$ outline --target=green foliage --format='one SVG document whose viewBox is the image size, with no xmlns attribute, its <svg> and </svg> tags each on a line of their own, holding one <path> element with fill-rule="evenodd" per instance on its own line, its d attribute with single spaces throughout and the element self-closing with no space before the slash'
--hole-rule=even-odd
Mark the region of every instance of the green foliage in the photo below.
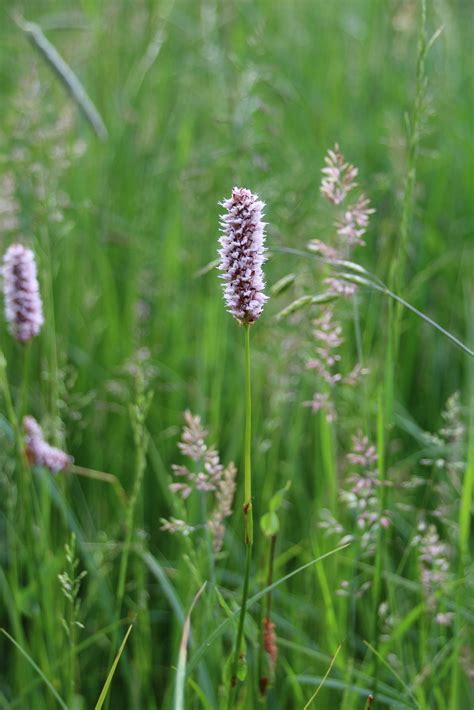
<svg viewBox="0 0 474 710">
<path fill-rule="evenodd" d="M 104 708 L 172 709 L 182 630 L 196 590 L 209 581 L 193 614 L 180 679 L 184 708 L 220 708 L 226 701 L 243 577 L 244 359 L 242 332 L 225 311 L 216 268 L 219 204 L 235 184 L 249 187 L 266 201 L 268 262 L 264 265 L 270 300 L 252 332 L 253 504 L 256 526 L 244 643 L 247 677 L 236 693 L 241 707 L 259 708 L 258 675 L 268 538 L 278 533 L 271 601 L 278 648 L 274 685 L 268 692 L 268 708 L 302 707 L 317 690 L 314 707 L 359 710 L 373 693 L 375 708 L 468 708 L 474 701 L 468 673 L 473 664 L 472 501 L 474 486 L 474 394 L 472 96 L 471 46 L 474 7 L 463 0 L 426 3 L 425 31 L 421 33 L 421 0 L 269 0 L 220 3 L 215 0 L 82 0 L 25 0 L 6 4 L 0 24 L 0 231 L 3 249 L 21 236 L 36 252 L 46 321 L 27 358 L 0 323 L 0 706 L 13 709 L 92 708 L 100 695 Z M 184 409 L 201 415 L 225 462 L 235 460 L 238 485 L 221 552 L 161 530 L 160 520 L 178 514 L 170 483 Z M 359 171 L 358 180 L 376 210 L 363 247 L 333 266 L 306 247 L 311 239 L 332 240 L 335 215 L 318 192 L 325 151 L 336 142 Z M 375 547 L 369 555 L 353 509 L 348 508 L 351 438 L 360 429 L 377 448 L 374 511 L 390 513 L 390 525 L 370 541 Z M 341 372 L 346 376 L 352 362 L 370 370 L 358 386 L 334 391 L 305 366 L 315 353 L 313 320 L 332 306 L 342 327 Z M 77 469 L 56 475 L 27 463 L 20 423 L 25 403 L 51 442 L 73 454 Z M 448 562 L 443 584 L 430 595 L 422 579 L 435 571 L 425 559 L 430 534 L 438 565 Z M 359 288 L 354 301 L 334 296 L 323 281 L 337 273 Z M 315 392 L 333 397 L 338 417 L 333 422 L 307 406 Z M 440 415 L 454 391 L 460 391 L 459 438 Z M 202 518 L 198 496 L 186 500 L 194 523 Z"/>
<path fill-rule="evenodd" d="M 266 537 L 271 537 L 275 535 L 279 532 L 280 526 L 279 519 L 277 513 L 283 503 L 285 495 L 291 487 L 291 483 L 289 480 L 283 489 L 280 490 L 271 497 L 269 504 L 269 510 L 261 517 L 260 524 L 262 531 Z"/>
</svg>

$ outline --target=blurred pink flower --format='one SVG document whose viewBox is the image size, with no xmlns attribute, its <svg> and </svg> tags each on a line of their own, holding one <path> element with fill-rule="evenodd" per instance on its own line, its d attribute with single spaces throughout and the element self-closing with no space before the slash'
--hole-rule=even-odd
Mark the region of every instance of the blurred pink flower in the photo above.
<svg viewBox="0 0 474 710">
<path fill-rule="evenodd" d="M 11 335 L 20 342 L 26 343 L 39 333 L 44 322 L 43 313 L 34 254 L 31 250 L 16 242 L 8 248 L 4 256 L 2 269 L 4 298 L 5 302 L 5 315 Z"/>
<path fill-rule="evenodd" d="M 44 439 L 43 431 L 37 421 L 31 416 L 25 416 L 23 419 L 23 426 L 25 434 L 25 446 L 28 459 L 32 465 L 44 466 L 50 469 L 54 473 L 64 470 L 73 462 L 73 458 L 60 449 L 49 445 Z"/>
<path fill-rule="evenodd" d="M 334 149 L 329 150 L 325 158 L 325 166 L 322 170 L 323 177 L 321 183 L 321 194 L 334 204 L 338 205 L 344 200 L 350 190 L 352 190 L 356 185 L 355 179 L 358 174 L 358 169 L 345 161 L 344 157 L 340 150 L 339 146 L 336 142 Z"/>
</svg>

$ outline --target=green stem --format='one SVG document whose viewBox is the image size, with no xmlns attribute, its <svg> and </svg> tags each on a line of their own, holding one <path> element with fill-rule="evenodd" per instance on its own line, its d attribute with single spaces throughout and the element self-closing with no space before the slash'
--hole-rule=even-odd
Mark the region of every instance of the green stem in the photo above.
<svg viewBox="0 0 474 710">
<path fill-rule="evenodd" d="M 243 508 L 245 524 L 246 562 L 241 605 L 235 649 L 231 672 L 231 680 L 228 699 L 228 710 L 235 706 L 235 697 L 237 682 L 237 673 L 244 630 L 244 624 L 248 598 L 253 540 L 253 523 L 251 477 L 251 378 L 250 355 L 250 325 L 245 323 L 245 369 L 246 375 L 245 400 L 246 404 L 245 409 L 246 418 L 245 423 L 245 447 L 244 470 L 244 501 Z"/>
<path fill-rule="evenodd" d="M 247 545 L 252 546 L 253 542 L 253 525 L 252 502 L 251 477 L 251 377 L 250 354 L 250 326 L 245 324 L 245 354 L 246 376 L 246 405 L 245 410 L 246 414 L 245 433 L 245 458 L 244 481 L 244 508 L 246 536 L 245 540 Z"/>
<path fill-rule="evenodd" d="M 422 122 L 426 110 L 424 106 L 426 90 L 425 59 L 429 47 L 426 36 L 426 0 L 420 0 L 420 24 L 418 34 L 418 47 L 416 71 L 416 86 L 414 106 L 410 120 L 408 140 L 407 165 L 407 173 L 405 183 L 400 228 L 400 235 L 396 250 L 396 254 L 390 269 L 388 285 L 391 291 L 402 294 L 404 285 L 410 230 L 414 210 L 417 162 L 421 132 Z M 389 305 L 388 316 L 388 343 L 386 359 L 387 407 L 387 424 L 390 428 L 393 423 L 393 415 L 395 376 L 395 367 L 398 360 L 403 302 L 397 299 L 398 303 Z"/>
<path fill-rule="evenodd" d="M 22 346 L 23 364 L 23 371 L 19 403 L 19 410 L 18 421 L 21 427 L 23 418 L 27 412 L 28 389 L 29 379 L 29 373 L 30 353 L 31 351 L 30 346 L 30 342 L 29 342 Z"/>
</svg>

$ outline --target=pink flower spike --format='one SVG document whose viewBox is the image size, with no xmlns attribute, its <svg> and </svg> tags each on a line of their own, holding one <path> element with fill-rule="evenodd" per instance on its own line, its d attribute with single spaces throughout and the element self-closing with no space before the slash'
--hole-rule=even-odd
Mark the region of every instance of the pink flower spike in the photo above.
<svg viewBox="0 0 474 710">
<path fill-rule="evenodd" d="M 226 214 L 221 217 L 222 236 L 218 239 L 221 246 L 219 253 L 221 259 L 219 268 L 223 273 L 222 277 L 225 282 L 224 295 L 228 311 L 242 324 L 250 324 L 256 321 L 262 313 L 264 304 L 268 298 L 263 292 L 265 285 L 262 268 L 265 258 L 264 242 L 265 238 L 264 230 L 265 224 L 262 220 L 264 203 L 247 189 L 234 187 L 230 198 L 223 201 L 222 205 L 226 208 Z"/>
<path fill-rule="evenodd" d="M 58 448 L 49 445 L 44 439 L 43 431 L 37 421 L 31 416 L 25 416 L 23 419 L 23 426 L 25 434 L 25 446 L 28 459 L 32 465 L 44 466 L 55 473 L 65 470 L 69 465 L 73 463 L 73 458 L 65 452 Z"/>
<path fill-rule="evenodd" d="M 29 249 L 16 242 L 8 248 L 4 256 L 2 270 L 5 307 L 5 315 L 11 335 L 20 342 L 25 343 L 29 341 L 39 333 L 44 322 L 42 306 L 37 275 L 37 271 L 34 253 Z"/>
</svg>

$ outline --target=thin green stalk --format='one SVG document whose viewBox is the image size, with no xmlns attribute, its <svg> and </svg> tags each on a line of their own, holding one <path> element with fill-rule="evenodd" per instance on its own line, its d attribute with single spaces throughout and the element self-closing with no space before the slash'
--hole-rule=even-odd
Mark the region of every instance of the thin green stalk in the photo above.
<svg viewBox="0 0 474 710">
<path fill-rule="evenodd" d="M 270 623 L 271 617 L 272 590 L 270 590 L 266 595 L 264 604 L 261 608 L 259 624 L 260 630 L 259 672 L 259 679 L 260 693 L 263 698 L 266 694 L 269 679 L 264 676 L 264 653 L 265 655 L 264 620 L 267 619 Z M 267 587 L 271 587 L 273 580 L 274 563 L 277 537 L 275 533 L 270 539 L 270 548 L 268 558 L 268 566 L 266 584 Z"/>
<path fill-rule="evenodd" d="M 245 330 L 245 359 L 246 381 L 246 401 L 245 410 L 246 414 L 245 433 L 245 458 L 244 481 L 244 508 L 246 537 L 246 545 L 253 546 L 253 524 L 252 501 L 251 478 L 251 378 L 250 349 L 250 327 L 248 324 L 244 326 Z"/>
<path fill-rule="evenodd" d="M 417 161 L 423 116 L 425 111 L 424 106 L 426 86 L 425 67 L 425 60 L 428 47 L 426 35 L 426 0 L 420 0 L 420 8 L 421 14 L 418 38 L 418 49 L 416 71 L 416 83 L 415 100 L 409 126 L 407 165 L 407 173 L 405 183 L 400 226 L 400 235 L 395 254 L 389 274 L 389 290 L 399 294 L 403 291 L 407 258 L 407 251 L 409 240 L 409 235 L 414 209 Z M 390 429 L 393 422 L 393 412 L 395 393 L 395 372 L 399 349 L 402 312 L 402 304 L 399 300 L 397 303 L 390 302 L 388 308 L 388 339 L 385 360 L 386 413 L 387 425 Z"/>
<path fill-rule="evenodd" d="M 244 502 L 243 507 L 245 527 L 246 561 L 242 597 L 237 636 L 231 672 L 231 680 L 228 699 L 228 710 L 235 704 L 235 697 L 237 682 L 237 673 L 243 636 L 248 596 L 253 542 L 253 522 L 251 476 L 251 378 L 250 355 L 250 326 L 246 323 L 244 327 L 245 339 L 245 371 L 246 375 L 245 398 L 245 447 L 244 470 Z"/>
<path fill-rule="evenodd" d="M 207 492 L 203 491 L 200 496 L 201 516 L 202 525 L 203 525 L 205 529 L 206 546 L 208 561 L 209 577 L 212 587 L 215 585 L 215 571 L 214 556 L 211 532 L 208 523 L 207 525 L 208 519 Z"/>
<path fill-rule="evenodd" d="M 44 271 L 45 286 L 44 291 L 44 295 L 45 309 L 49 326 L 47 330 L 49 369 L 49 381 L 48 379 L 50 412 L 54 422 L 53 433 L 54 443 L 61 445 L 62 443 L 60 433 L 62 429 L 60 413 L 60 400 L 59 367 L 56 333 L 54 302 L 53 273 L 53 257 L 51 245 L 51 237 L 46 223 L 40 228 L 41 240 L 41 245 L 46 255 L 47 267 Z"/>
<path fill-rule="evenodd" d="M 359 364 L 362 369 L 364 368 L 364 358 L 360 318 L 360 314 L 358 298 L 358 294 L 356 292 L 352 298 L 355 338 L 357 354 Z M 369 434 L 369 404 L 370 400 L 368 386 L 366 377 L 362 377 L 362 386 L 364 395 L 363 400 L 363 413 L 365 432 L 368 437 Z"/>
<path fill-rule="evenodd" d="M 134 484 L 126 515 L 126 536 L 121 557 L 117 590 L 116 607 L 117 616 L 120 615 L 124 594 L 127 568 L 135 517 L 135 512 L 142 486 L 143 477 L 146 463 L 146 454 L 148 446 L 148 435 L 144 426 L 144 422 L 151 398 L 145 398 L 141 392 L 138 397 L 138 402 L 132 409 L 132 423 L 134 431 L 135 448 L 136 452 L 135 461 L 135 473 Z"/>
<path fill-rule="evenodd" d="M 377 536 L 376 550 L 374 568 L 372 592 L 372 627 L 371 631 L 374 648 L 378 651 L 379 647 L 379 609 L 382 599 L 383 584 L 382 576 L 384 565 L 384 554 L 387 541 L 386 533 L 383 527 L 380 526 Z M 387 488 L 385 484 L 386 477 L 385 460 L 386 441 L 385 410 L 383 404 L 383 392 L 381 387 L 378 393 L 377 434 L 378 478 L 380 484 L 378 488 L 379 508 L 379 515 L 382 517 L 387 506 Z M 375 655 L 373 677 L 374 675 L 374 691 L 377 691 L 377 686 L 379 671 L 379 663 L 377 655 Z"/>
<path fill-rule="evenodd" d="M 15 537 L 15 545 L 12 553 L 15 557 L 12 568 L 16 577 L 14 584 L 17 589 L 24 559 L 29 580 L 41 580 L 42 568 L 40 556 L 40 547 L 33 534 L 33 520 L 39 519 L 38 508 L 29 464 L 26 457 L 24 446 L 24 438 L 21 425 L 21 409 L 26 406 L 27 385 L 23 384 L 16 410 L 12 398 L 7 373 L 7 361 L 0 350 L 0 387 L 8 420 L 14 434 L 18 461 L 18 494 L 16 503 L 18 520 L 15 525 L 15 529 L 22 532 Z M 43 640 L 38 634 L 39 646 L 43 644 L 41 651 L 44 667 L 48 666 L 48 659 Z M 45 602 L 41 623 L 47 618 L 49 606 Z M 24 372 L 28 372 L 28 353 L 25 351 Z M 46 595 L 47 591 L 38 581 L 40 592 Z M 18 612 L 19 620 L 22 612 Z M 22 554 L 25 550 L 24 558 Z"/>
<path fill-rule="evenodd" d="M 391 289 L 400 294 L 403 288 L 409 233 L 414 207 L 414 197 L 416 180 L 417 160 L 418 155 L 422 123 L 425 111 L 425 100 L 426 86 L 425 63 L 426 55 L 429 47 L 426 35 L 426 0 L 420 0 L 420 24 L 418 36 L 418 47 L 416 71 L 416 81 L 415 100 L 409 127 L 407 169 L 402 209 L 399 244 L 397 246 L 397 258 L 393 259 L 389 283 Z M 397 357 L 400 328 L 401 306 L 397 305 L 393 312 L 394 321 L 392 325 L 394 329 L 394 356 Z"/>
<path fill-rule="evenodd" d="M 11 562 L 8 576 L 11 589 L 13 603 L 9 605 L 11 612 L 12 623 L 17 637 L 21 643 L 25 643 L 21 619 L 22 614 L 16 601 L 20 588 L 21 540 L 20 526 L 18 525 L 17 512 L 22 521 L 24 503 L 26 496 L 24 489 L 26 482 L 21 461 L 20 462 L 20 474 L 18 478 L 18 489 L 15 502 L 13 494 L 9 506 L 7 532 L 9 539 L 9 547 L 11 558 Z M 3 352 L 0 351 L 0 386 L 3 397 L 3 405 L 12 430 L 19 457 L 22 457 L 22 447 L 20 441 L 20 432 L 11 394 L 6 370 L 7 364 Z M 17 664 L 16 670 L 20 683 L 24 673 L 23 664 Z M 7 607 L 5 597 L 4 602 Z"/>
<path fill-rule="evenodd" d="M 115 612 L 117 617 L 120 617 L 124 596 L 129 557 L 136 516 L 142 490 L 142 486 L 146 463 L 146 457 L 148 449 L 149 437 L 145 424 L 153 393 L 145 391 L 145 380 L 143 372 L 139 372 L 136 381 L 136 394 L 135 403 L 131 406 L 130 410 L 135 450 L 134 480 L 133 487 L 125 515 L 125 521 L 126 535 L 121 555 L 117 587 L 116 604 Z M 117 634 L 115 634 L 109 657 L 109 667 L 112 661 L 113 648 L 116 646 Z M 107 709 L 109 706 L 110 696 L 105 701 Z"/>
<path fill-rule="evenodd" d="M 19 467 L 18 483 L 19 487 L 19 494 L 17 502 L 18 510 L 18 518 L 20 522 L 20 528 L 25 524 L 26 539 L 28 543 L 28 532 L 31 528 L 31 519 L 28 525 L 28 521 L 31 515 L 32 506 L 30 494 L 31 478 L 31 474 L 24 449 L 24 444 L 23 433 L 21 427 L 21 421 L 15 410 L 9 384 L 6 370 L 7 366 L 6 359 L 0 350 L 0 386 L 3 396 L 5 409 L 9 423 L 14 433 L 18 459 Z M 25 364 L 28 360 L 25 356 Z"/>
<path fill-rule="evenodd" d="M 23 366 L 23 370 L 20 394 L 18 420 L 21 424 L 23 417 L 27 412 L 28 387 L 29 381 L 30 359 L 30 351 L 31 353 L 30 341 L 22 346 Z"/>
</svg>

